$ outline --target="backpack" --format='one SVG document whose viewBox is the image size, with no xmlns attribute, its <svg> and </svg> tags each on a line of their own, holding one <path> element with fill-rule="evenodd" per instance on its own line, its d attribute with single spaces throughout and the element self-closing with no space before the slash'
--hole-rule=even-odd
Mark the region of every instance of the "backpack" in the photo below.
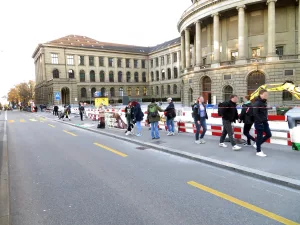
<svg viewBox="0 0 300 225">
<path fill-rule="evenodd" d="M 223 116 L 224 108 L 221 107 L 224 107 L 224 102 L 220 102 L 218 105 L 218 116 Z"/>
<path fill-rule="evenodd" d="M 166 114 L 166 115 L 168 119 L 172 119 L 176 117 L 176 112 L 174 108 L 170 109 Z"/>
<path fill-rule="evenodd" d="M 154 106 L 150 106 L 149 109 L 149 116 L 153 117 L 157 117 L 159 115 L 157 109 L 156 105 L 152 105 Z"/>
</svg>

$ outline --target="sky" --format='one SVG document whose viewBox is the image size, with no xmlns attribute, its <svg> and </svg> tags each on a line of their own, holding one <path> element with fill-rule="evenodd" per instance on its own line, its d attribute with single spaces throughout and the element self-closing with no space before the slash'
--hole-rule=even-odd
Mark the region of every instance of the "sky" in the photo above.
<svg viewBox="0 0 300 225">
<path fill-rule="evenodd" d="M 180 36 L 177 29 L 177 24 L 183 12 L 192 4 L 190 0 L 80 0 L 16 0 L 14 1 L 0 1 L 0 19 L 1 23 L 0 30 L 0 97 L 7 94 L 10 88 L 23 81 L 34 80 L 35 76 L 34 63 L 32 57 L 33 52 L 39 43 L 43 43 L 72 34 L 86 36 L 95 39 L 99 41 L 143 46 L 153 46 Z"/>
</svg>

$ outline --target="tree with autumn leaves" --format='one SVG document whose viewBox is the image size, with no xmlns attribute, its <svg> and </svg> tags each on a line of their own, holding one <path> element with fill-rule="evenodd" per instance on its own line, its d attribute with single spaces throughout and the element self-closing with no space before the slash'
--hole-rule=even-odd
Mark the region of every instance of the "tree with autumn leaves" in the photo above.
<svg viewBox="0 0 300 225">
<path fill-rule="evenodd" d="M 18 83 L 20 84 L 15 85 L 15 87 L 11 88 L 9 92 L 8 93 L 8 100 L 13 106 L 17 104 L 19 104 L 20 101 L 22 105 L 27 105 L 29 101 L 34 99 L 34 96 L 35 82 L 31 80 L 27 82 Z"/>
</svg>

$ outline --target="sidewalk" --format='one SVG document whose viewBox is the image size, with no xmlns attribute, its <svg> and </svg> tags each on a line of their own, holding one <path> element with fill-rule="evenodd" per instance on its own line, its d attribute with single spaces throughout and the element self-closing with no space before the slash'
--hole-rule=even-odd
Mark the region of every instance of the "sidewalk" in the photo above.
<svg viewBox="0 0 300 225">
<path fill-rule="evenodd" d="M 167 136 L 167 132 L 163 130 L 160 131 L 161 136 L 160 140 L 152 140 L 149 129 L 143 126 L 143 137 L 130 136 L 126 136 L 124 130 L 113 128 L 97 129 L 97 121 L 93 121 L 86 119 L 82 122 L 79 117 L 75 117 L 73 116 L 71 121 L 65 120 L 65 122 L 77 126 L 99 132 L 117 136 L 133 142 L 141 142 L 141 144 L 174 154 L 193 159 L 199 158 L 203 162 L 220 166 L 221 167 L 235 167 L 231 169 L 241 172 L 245 170 L 245 173 L 249 175 L 256 170 L 261 171 L 261 175 L 265 176 L 264 172 L 272 174 L 269 177 L 273 174 L 275 179 L 277 175 L 287 179 L 287 183 L 289 178 L 299 183 L 299 190 L 300 188 L 300 168 L 299 164 L 300 160 L 300 152 L 294 150 L 289 146 L 270 144 L 265 144 L 261 147 L 268 157 L 262 158 L 255 155 L 256 150 L 252 147 L 243 147 L 241 151 L 233 151 L 229 142 L 227 148 L 220 148 L 218 145 L 219 141 L 219 137 L 209 136 L 205 136 L 206 144 L 198 145 L 194 143 L 195 139 L 193 134 L 185 133 L 176 133 L 175 136 Z M 38 115 L 56 119 L 52 114 L 46 113 L 38 113 Z M 272 176 L 269 180 L 274 178 Z"/>
</svg>

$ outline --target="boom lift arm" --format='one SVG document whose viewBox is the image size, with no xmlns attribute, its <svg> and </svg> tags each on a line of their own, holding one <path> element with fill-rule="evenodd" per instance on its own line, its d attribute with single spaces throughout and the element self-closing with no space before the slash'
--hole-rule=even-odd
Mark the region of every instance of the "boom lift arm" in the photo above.
<svg viewBox="0 0 300 225">
<path fill-rule="evenodd" d="M 263 89 L 267 90 L 269 92 L 276 92 L 283 91 L 285 90 L 289 92 L 294 96 L 296 97 L 296 99 L 300 100 L 300 87 L 293 85 L 295 84 L 291 81 L 286 81 L 285 83 L 281 84 L 265 84 L 259 87 L 256 91 L 251 94 L 250 99 L 251 100 L 252 100 L 259 95 L 259 91 Z"/>
</svg>

